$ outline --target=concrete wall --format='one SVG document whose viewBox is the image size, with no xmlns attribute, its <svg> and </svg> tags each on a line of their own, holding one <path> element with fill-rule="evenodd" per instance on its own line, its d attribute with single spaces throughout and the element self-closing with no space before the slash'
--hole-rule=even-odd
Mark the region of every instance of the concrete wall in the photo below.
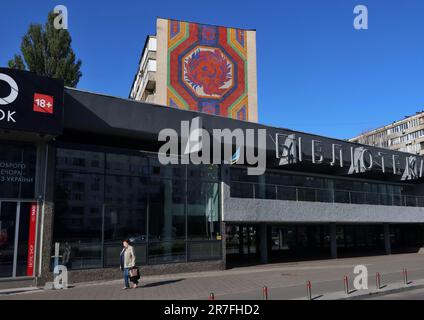
<svg viewBox="0 0 424 320">
<path fill-rule="evenodd" d="M 167 87 L 168 65 L 168 56 L 167 52 L 168 44 L 168 19 L 157 18 L 157 57 L 156 86 L 156 92 L 154 102 L 156 104 L 167 105 Z"/>
<path fill-rule="evenodd" d="M 256 40 L 256 31 L 247 31 L 247 54 L 248 60 L 247 64 L 248 90 L 248 94 L 249 122 L 258 122 L 258 103 L 257 80 L 257 63 Z"/>
<path fill-rule="evenodd" d="M 237 222 L 241 221 L 246 222 L 300 223 L 311 222 L 321 223 L 325 222 L 348 223 L 424 223 L 424 208 L 420 207 L 408 207 L 386 206 L 332 203 L 274 200 L 251 199 L 233 198 L 225 197 L 224 204 L 223 220 L 226 222 Z"/>
</svg>

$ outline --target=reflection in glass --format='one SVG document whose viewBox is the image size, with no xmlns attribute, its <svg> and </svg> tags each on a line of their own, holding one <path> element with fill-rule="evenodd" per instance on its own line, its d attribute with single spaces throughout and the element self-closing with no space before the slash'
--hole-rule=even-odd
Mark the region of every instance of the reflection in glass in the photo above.
<svg viewBox="0 0 424 320">
<path fill-rule="evenodd" d="M 0 147 L 0 198 L 16 199 L 21 198 L 32 199 L 35 195 L 36 147 L 32 146 L 21 146 L 2 143 Z"/>
<path fill-rule="evenodd" d="M 213 259 L 220 259 L 221 251 L 217 249 L 221 242 L 219 202 L 219 167 L 213 166 L 161 165 L 153 154 L 129 152 L 110 153 L 58 148 L 57 163 L 55 202 L 54 242 L 60 242 L 60 254 L 67 257 L 66 266 L 73 269 L 104 266 L 119 266 L 119 255 L 123 239 L 129 238 L 135 249 L 138 263 L 143 264 L 147 263 L 151 264 L 178 261 Z"/>
<path fill-rule="evenodd" d="M 219 183 L 210 183 L 198 181 L 191 181 L 188 185 L 187 209 L 188 215 L 188 239 L 207 240 L 215 240 L 220 233 L 219 218 Z"/>
<path fill-rule="evenodd" d="M 165 242 L 153 242 L 149 244 L 148 257 L 149 263 L 154 264 L 159 264 L 161 263 L 185 261 L 186 259 L 186 241 L 175 241 L 171 242 L 169 241 Z"/>
<path fill-rule="evenodd" d="M 176 180 L 165 179 L 152 181 L 149 192 L 150 192 L 149 197 L 150 201 L 149 206 L 149 241 L 167 241 L 175 239 L 185 239 L 186 232 L 185 227 L 186 223 L 185 210 L 185 180 Z"/>
<path fill-rule="evenodd" d="M 15 240 L 16 220 L 17 202 L 1 202 L 0 213 L 0 278 L 12 277 L 13 273 L 13 264 L 14 258 Z"/>
</svg>

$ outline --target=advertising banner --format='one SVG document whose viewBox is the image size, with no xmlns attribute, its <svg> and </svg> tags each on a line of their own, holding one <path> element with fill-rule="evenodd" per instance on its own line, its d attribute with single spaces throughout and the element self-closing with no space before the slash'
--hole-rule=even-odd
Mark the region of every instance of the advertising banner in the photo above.
<svg viewBox="0 0 424 320">
<path fill-rule="evenodd" d="M 27 270 L 27 276 L 33 276 L 34 274 L 35 251 L 36 232 L 37 216 L 38 207 L 37 203 L 32 203 L 30 207 L 29 233 L 28 242 L 28 249 Z"/>
</svg>

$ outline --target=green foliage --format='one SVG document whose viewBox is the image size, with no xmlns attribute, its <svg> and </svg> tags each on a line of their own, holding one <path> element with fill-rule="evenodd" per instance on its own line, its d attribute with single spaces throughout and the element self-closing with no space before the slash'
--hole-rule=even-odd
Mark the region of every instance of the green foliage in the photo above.
<svg viewBox="0 0 424 320">
<path fill-rule="evenodd" d="M 40 24 L 31 24 L 27 32 L 22 39 L 21 48 L 22 55 L 16 53 L 11 61 L 8 62 L 9 67 L 22 70 L 28 70 L 42 76 L 63 79 L 65 86 L 76 87 L 82 74 L 80 70 L 81 66 L 81 60 L 77 60 L 71 46 L 72 39 L 68 31 L 63 29 L 58 30 L 54 28 L 54 21 L 55 15 L 51 12 L 48 16 L 48 22 L 43 26 Z"/>
</svg>

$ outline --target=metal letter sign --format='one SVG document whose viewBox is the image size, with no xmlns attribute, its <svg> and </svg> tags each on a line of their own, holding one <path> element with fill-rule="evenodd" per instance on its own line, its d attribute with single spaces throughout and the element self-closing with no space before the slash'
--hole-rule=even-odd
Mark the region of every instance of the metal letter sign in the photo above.
<svg viewBox="0 0 424 320">
<path fill-rule="evenodd" d="M 296 139 L 295 135 L 286 135 L 276 133 L 276 157 L 280 160 L 279 165 L 285 165 L 297 163 L 298 158 L 297 155 L 297 146 Z"/>
<path fill-rule="evenodd" d="M 424 157 L 416 155 L 412 156 L 409 154 L 396 151 L 387 150 L 383 151 L 378 148 L 362 146 L 355 144 L 346 142 L 346 143 L 335 144 L 325 138 L 317 140 L 315 136 L 298 135 L 287 133 L 275 133 L 276 158 L 279 160 L 279 166 L 294 164 L 300 164 L 304 162 L 302 158 L 305 157 L 306 161 L 314 165 L 327 165 L 334 168 L 336 167 L 343 168 L 346 166 L 346 171 L 338 169 L 336 174 L 349 175 L 360 174 L 370 172 L 385 174 L 391 174 L 401 181 L 421 179 L 424 174 Z M 302 144 L 308 146 L 309 150 L 303 150 Z"/>
<path fill-rule="evenodd" d="M 406 164 L 406 168 L 403 174 L 402 179 L 403 180 L 411 180 L 418 179 L 420 174 L 419 174 L 417 157 L 413 156 L 412 156 L 405 158 Z"/>
</svg>

